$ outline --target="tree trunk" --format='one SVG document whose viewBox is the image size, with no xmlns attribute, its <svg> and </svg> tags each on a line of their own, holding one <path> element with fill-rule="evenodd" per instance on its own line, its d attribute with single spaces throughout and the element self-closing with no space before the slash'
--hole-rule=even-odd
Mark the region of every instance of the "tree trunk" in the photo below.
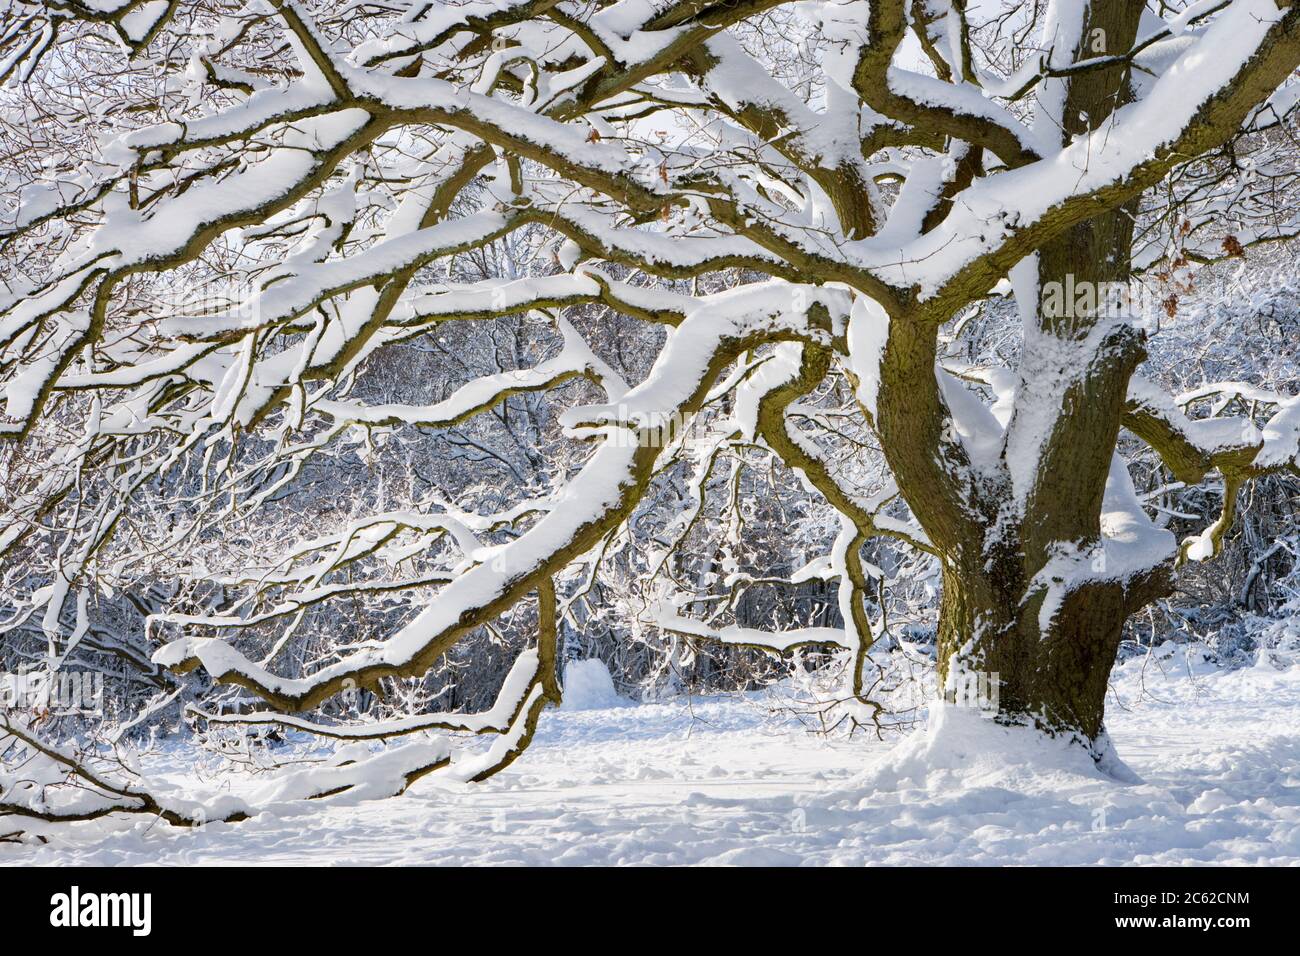
<svg viewBox="0 0 1300 956">
<path fill-rule="evenodd" d="M 1140 607 L 1168 591 L 1173 582 L 1167 568 L 1134 586 L 1114 581 L 1087 582 L 1060 595 L 1045 587 L 1027 591 L 1021 567 L 1003 565 L 990 572 L 986 567 L 945 562 L 938 640 L 939 677 L 947 702 L 979 708 L 1003 724 L 1032 726 L 1047 733 L 1075 738 L 1101 756 L 1097 744 L 1104 730 L 1104 700 L 1126 619 Z"/>
<path fill-rule="evenodd" d="M 1038 257 L 1039 298 L 1034 336 L 1027 333 L 1023 360 L 1027 376 L 1018 390 L 1017 415 L 1008 426 L 1007 465 L 1032 458 L 1035 474 L 1015 521 L 1003 506 L 984 524 L 984 542 L 964 542 L 945 563 L 939 635 L 939 671 L 948 700 L 979 705 L 1002 722 L 1033 725 L 1049 733 L 1076 736 L 1095 750 L 1102 734 L 1106 688 L 1127 616 L 1170 587 L 1165 567 L 1137 581 L 1097 578 L 1055 579 L 1052 560 L 1063 553 L 1104 556 L 1101 515 L 1130 376 L 1144 356 L 1142 334 L 1123 321 L 1106 328 L 1104 289 L 1129 280 L 1134 211 L 1131 204 L 1084 221 L 1043 246 Z M 1127 65 L 1082 72 L 1066 81 L 1061 116 L 1061 141 L 1101 127 L 1130 96 Z M 1098 0 L 1087 5 L 1075 60 L 1132 46 L 1143 5 L 1116 0 Z M 1087 289 L 1097 309 L 1076 310 L 1074 301 L 1058 301 L 1057 308 L 1044 307 L 1050 283 L 1063 290 Z M 1043 388 L 1041 382 L 1060 382 L 1059 392 Z"/>
</svg>

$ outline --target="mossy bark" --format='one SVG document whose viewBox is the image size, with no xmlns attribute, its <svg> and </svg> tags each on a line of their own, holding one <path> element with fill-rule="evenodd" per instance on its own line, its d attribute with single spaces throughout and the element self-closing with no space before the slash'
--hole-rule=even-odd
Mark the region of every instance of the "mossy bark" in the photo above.
<svg viewBox="0 0 1300 956">
<path fill-rule="evenodd" d="M 994 570 L 945 565 L 938 642 L 940 682 L 950 700 L 964 675 L 978 674 L 996 688 L 989 700 L 965 703 L 996 706 L 997 719 L 1007 723 L 1027 724 L 1052 734 L 1074 735 L 1091 745 L 1104 731 L 1105 695 L 1126 619 L 1137 609 L 1168 590 L 1172 582 L 1169 567 L 1163 567 L 1134 585 L 1118 581 L 1092 581 L 1067 593 L 1044 622 L 1042 593 L 1026 595 L 1020 568 Z"/>
<path fill-rule="evenodd" d="M 1091 290 L 1096 310 L 1039 308 L 1027 332 L 1024 361 L 1039 382 L 1021 382 L 1023 396 L 1007 431 L 1032 430 L 1031 442 L 1006 445 L 1000 479 L 982 477 L 956 497 L 965 507 L 938 515 L 929 495 L 912 508 L 946 540 L 938 647 L 940 676 L 949 694 L 973 673 L 995 683 L 997 718 L 1095 742 L 1103 732 L 1105 694 L 1126 619 L 1137 609 L 1170 589 L 1171 565 L 1161 564 L 1133 577 L 1086 576 L 1075 582 L 1053 580 L 1049 564 L 1063 548 L 1103 556 L 1101 518 L 1108 477 L 1124 414 L 1129 380 L 1144 354 L 1141 332 L 1105 313 L 1102 291 L 1129 280 L 1134 210 L 1131 203 L 1103 212 L 1066 230 L 1039 248 L 1038 266 L 1039 293 L 1051 286 Z M 1101 128 L 1130 97 L 1127 65 L 1084 72 L 1066 81 L 1060 141 Z M 1142 5 L 1111 0 L 1090 3 L 1075 60 L 1132 47 Z M 1011 472 L 1024 466 L 1009 456 L 1035 455 L 1028 488 L 1008 488 Z M 1079 358 L 1078 368 L 1052 367 L 1059 356 Z M 1041 378 L 1060 382 L 1058 391 L 1043 393 Z M 1037 423 L 1017 420 L 1022 415 L 1051 424 L 1040 436 Z M 931 467 L 923 461 L 911 463 L 913 472 Z"/>
</svg>

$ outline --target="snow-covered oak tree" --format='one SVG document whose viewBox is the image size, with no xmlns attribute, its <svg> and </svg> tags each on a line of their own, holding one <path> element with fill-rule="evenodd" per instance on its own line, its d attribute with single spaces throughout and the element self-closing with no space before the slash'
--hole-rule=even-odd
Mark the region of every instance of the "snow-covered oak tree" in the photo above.
<svg viewBox="0 0 1300 956">
<path fill-rule="evenodd" d="M 1289 136 L 1300 56 L 1300 6 L 1288 0 L 978 2 L 974 0 L 485 0 L 332 4 L 297 0 L 9 1 L 0 42 L 9 152 L 0 333 L 6 499 L 0 518 L 0 553 L 47 576 L 19 610 L 42 625 L 54 660 L 86 636 L 85 589 L 113 577 L 103 558 L 120 522 L 160 480 L 186 489 L 154 547 L 183 550 L 230 514 L 255 515 L 319 457 L 355 436 L 452 427 L 532 392 L 569 404 L 558 423 L 588 451 L 553 467 L 548 487 L 494 513 L 388 503 L 342 527 L 259 539 L 224 611 L 174 607 L 153 617 L 157 664 L 246 689 L 266 708 L 212 719 L 283 724 L 337 737 L 371 739 L 447 730 L 498 734 L 487 755 L 450 765 L 463 780 L 487 777 L 526 747 L 543 707 L 557 699 L 556 632 L 572 605 L 558 589 L 628 522 L 666 468 L 687 467 L 697 496 L 721 450 L 750 447 L 785 463 L 840 516 L 841 532 L 816 573 L 837 580 L 841 626 L 768 631 L 716 623 L 696 595 L 664 595 L 641 622 L 670 633 L 784 651 L 801 644 L 843 647 L 853 659 L 847 695 L 871 713 L 862 668 L 881 623 L 870 614 L 876 578 L 863 547 L 881 536 L 930 556 L 942 567 L 939 675 L 952 694 L 975 675 L 996 675 L 999 716 L 1103 750 L 1106 683 L 1126 618 L 1172 590 L 1178 565 L 1217 553 L 1244 481 L 1297 467 L 1300 399 L 1234 382 L 1168 397 L 1140 375 L 1145 338 L 1127 299 L 1140 272 L 1173 289 L 1182 271 L 1292 233 Z M 468 635 L 525 606 L 536 636 L 485 713 L 435 712 L 361 727 L 298 717 L 358 688 L 425 673 Z M 498 323 L 529 315 L 552 330 L 550 358 L 467 380 L 430 405 L 358 399 L 394 349 L 453 323 Z M 422 609 L 383 638 L 339 646 L 295 671 L 281 653 L 307 609 L 361 592 L 406 595 Z M 1155 450 L 1176 482 L 1223 479 L 1222 516 L 1181 543 L 1146 513 L 1118 449 L 1123 429 Z M 593 306 L 664 327 L 663 344 L 647 375 L 630 387 L 571 316 Z M 958 345 L 969 308 L 993 295 L 1013 295 L 1024 327 L 1014 368 L 971 364 Z M 448 263 L 520 236 L 545 245 L 525 274 L 468 283 Z M 393 792 L 448 761 L 442 742 L 393 748 L 366 792 Z M 891 479 L 868 495 L 832 433 L 846 421 L 882 451 Z M 283 792 L 314 797 L 368 780 L 344 762 Z M 101 806 L 157 812 L 157 799 L 104 785 Z M 379 555 L 398 572 L 357 581 L 348 570 Z M 280 627 L 269 651 L 253 653 L 240 635 Z"/>
</svg>

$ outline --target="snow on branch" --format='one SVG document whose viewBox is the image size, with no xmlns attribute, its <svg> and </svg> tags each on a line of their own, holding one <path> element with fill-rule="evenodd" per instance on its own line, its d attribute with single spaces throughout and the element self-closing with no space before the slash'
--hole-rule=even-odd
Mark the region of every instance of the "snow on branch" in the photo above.
<svg viewBox="0 0 1300 956">
<path fill-rule="evenodd" d="M 28 86 L 4 91 L 5 121 L 41 135 L 33 156 L 16 155 L 0 217 L 0 436 L 13 477 L 0 518 L 0 555 L 24 564 L 12 627 L 37 625 L 57 660 L 88 634 L 89 595 L 153 563 L 184 586 L 143 615 L 169 638 L 152 660 L 252 692 L 277 712 L 206 715 L 212 723 L 272 724 L 357 741 L 437 731 L 494 734 L 489 752 L 455 762 L 437 737 L 285 779 L 268 799 L 392 793 L 437 767 L 468 781 L 500 770 L 529 743 L 543 707 L 555 701 L 556 592 L 647 509 L 659 483 L 677 482 L 670 552 L 696 532 L 717 461 L 740 450 L 786 466 L 833 517 L 824 564 L 844 626 L 769 632 L 660 612 L 652 623 L 676 633 L 779 651 L 819 642 L 849 649 L 855 661 L 849 696 L 865 704 L 865 655 L 885 625 L 866 613 L 885 577 L 864 555 L 875 544 L 914 549 L 942 567 L 945 586 L 1017 554 L 1015 615 L 1041 595 L 1044 634 L 1088 588 L 1110 588 L 1124 608 L 1157 593 L 1172 562 L 1218 552 L 1242 481 L 1298 466 L 1300 399 L 1235 382 L 1169 399 L 1135 376 L 1145 345 L 1130 317 L 1052 328 L 1033 275 L 1072 231 L 1119 214 L 1139 223 L 1133 240 L 1105 261 L 1119 273 L 1216 257 L 1292 233 L 1285 134 L 1295 118 L 1300 6 L 1275 0 L 1224 0 L 1128 19 L 1133 42 L 1096 56 L 1084 47 L 1089 5 L 1052 3 L 1009 25 L 955 3 L 632 0 L 587 8 L 538 0 L 349 7 L 346 16 L 304 0 L 274 0 L 240 10 L 197 0 L 202 36 L 175 22 L 175 4 L 12 2 L 0 33 L 0 75 Z M 359 728 L 294 717 L 352 688 L 427 675 L 455 646 L 537 595 L 540 632 L 485 712 L 421 714 Z M 1113 449 L 1121 424 L 1153 447 L 1178 480 L 1226 479 L 1221 520 L 1180 549 L 1147 518 Z M 1019 369 L 965 375 L 949 325 L 1009 276 L 1025 321 Z M 394 591 L 414 613 L 384 625 L 381 637 L 286 654 L 306 615 Z M 56 102 L 45 82 L 90 55 L 77 40 L 112 34 L 127 48 L 118 76 L 86 71 L 87 103 L 50 118 L 20 97 Z M 324 464 L 344 460 L 386 491 L 323 522 L 292 512 Z M 161 810 L 163 802 L 106 778 L 89 778 L 97 796 L 71 813 Z M 411 501 L 393 503 L 369 451 L 391 437 Z M 1067 116 L 1068 91 L 1104 81 L 1115 86 L 1094 118 Z M 658 350 L 626 360 L 622 331 L 629 320 L 646 323 Z M 114 536 L 160 502 L 159 526 L 130 544 Z M 405 359 L 436 371 L 410 393 L 393 390 Z M 42 758 L 80 775 L 73 756 L 50 749 Z M 428 479 L 430 448 L 456 465 Z M 1257 148 L 1270 160 L 1247 169 L 1234 154 Z M 477 487 L 485 460 L 501 467 L 487 490 Z M 214 571 L 199 556 L 224 549 L 228 564 Z M 708 420 L 708 441 L 687 441 L 691 425 Z"/>
</svg>

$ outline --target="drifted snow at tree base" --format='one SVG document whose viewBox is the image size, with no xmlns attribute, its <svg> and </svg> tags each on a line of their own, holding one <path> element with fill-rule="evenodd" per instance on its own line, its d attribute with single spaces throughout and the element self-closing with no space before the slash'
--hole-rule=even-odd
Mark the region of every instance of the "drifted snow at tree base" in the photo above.
<svg viewBox="0 0 1300 956">
<path fill-rule="evenodd" d="M 782 686 L 813 729 L 881 734 L 914 725 L 938 692 L 996 717 L 1121 772 L 1102 723 L 1112 665 L 1172 638 L 1207 639 L 1223 665 L 1296 666 L 1297 477 L 1295 132 L 1300 6 L 1281 0 L 1015 2 L 702 0 L 483 0 L 349 7 L 293 0 L 7 3 L 0 38 L 4 192 L 0 302 L 0 608 L 6 691 L 0 812 L 50 822 L 140 812 L 180 826 L 250 817 L 266 804 L 395 796 L 424 776 L 482 782 L 526 750 L 570 663 L 600 657 L 626 697 Z M 274 771 L 256 800 L 167 787 L 146 777 L 137 752 L 179 737 L 239 770 Z M 67 673 L 103 675 L 99 699 L 54 694 Z M 574 668 L 585 694 L 610 701 L 598 673 Z"/>
</svg>

